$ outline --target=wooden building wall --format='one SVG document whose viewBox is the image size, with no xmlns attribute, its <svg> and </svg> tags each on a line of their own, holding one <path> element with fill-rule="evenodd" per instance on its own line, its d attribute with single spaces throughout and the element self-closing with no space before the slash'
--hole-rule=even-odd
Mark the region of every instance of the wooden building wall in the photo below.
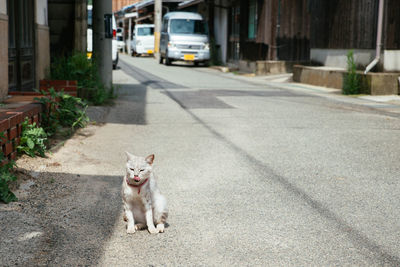
<svg viewBox="0 0 400 267">
<path fill-rule="evenodd" d="M 248 37 L 249 1 L 245 0 L 241 0 L 240 3 L 240 49 L 241 59 L 253 61 L 258 60 L 263 60 L 267 59 L 268 46 L 262 43 L 258 43 L 254 40 L 249 40 Z M 259 9 L 258 7 L 258 18 L 261 14 L 261 8 L 264 1 L 260 0 L 258 2 Z"/>
<path fill-rule="evenodd" d="M 376 40 L 377 17 L 378 11 L 378 0 L 310 0 L 311 18 L 311 31 L 310 36 L 311 48 L 347 49 L 374 49 Z"/>
<path fill-rule="evenodd" d="M 379 0 L 309 0 L 309 7 L 311 11 L 311 48 L 348 49 L 375 49 L 376 45 L 377 24 Z M 386 0 L 385 4 L 383 33 L 383 49 L 400 49 L 400 0 Z"/>
<path fill-rule="evenodd" d="M 310 0 L 263 0 L 260 5 L 260 9 L 256 42 L 267 46 L 267 55 L 264 59 L 295 61 L 304 60 L 309 60 L 310 56 L 310 12 L 307 4 Z"/>
<path fill-rule="evenodd" d="M 278 9 L 279 32 L 277 36 L 277 59 L 282 60 L 308 60 L 310 57 L 310 15 L 307 4 L 308 0 L 281 0 Z"/>
<path fill-rule="evenodd" d="M 400 0 L 385 0 L 386 4 L 384 30 L 384 34 L 383 38 L 384 42 L 384 48 L 390 50 L 400 50 Z"/>
</svg>

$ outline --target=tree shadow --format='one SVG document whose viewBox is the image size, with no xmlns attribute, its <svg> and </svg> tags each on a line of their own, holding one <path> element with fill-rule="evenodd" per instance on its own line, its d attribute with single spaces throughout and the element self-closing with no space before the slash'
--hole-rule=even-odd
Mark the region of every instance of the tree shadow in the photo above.
<svg viewBox="0 0 400 267">
<path fill-rule="evenodd" d="M 9 265 L 38 266 L 47 265 L 70 266 L 82 265 L 83 266 L 96 265 L 103 254 L 103 249 L 106 243 L 110 238 L 115 229 L 122 210 L 120 191 L 122 178 L 119 176 L 83 175 L 67 173 L 41 173 L 39 177 L 32 179 L 31 184 L 24 194 L 20 194 L 19 201 L 15 203 L 7 210 L 0 213 L 1 236 L 0 241 L 0 265 L 4 266 Z"/>
</svg>

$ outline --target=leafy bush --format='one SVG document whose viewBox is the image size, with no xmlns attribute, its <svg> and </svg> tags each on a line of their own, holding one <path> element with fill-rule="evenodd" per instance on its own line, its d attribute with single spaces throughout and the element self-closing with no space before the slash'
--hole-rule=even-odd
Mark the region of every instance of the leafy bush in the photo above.
<svg viewBox="0 0 400 267">
<path fill-rule="evenodd" d="M 17 148 L 18 153 L 24 153 L 34 158 L 38 153 L 41 157 L 45 157 L 46 146 L 45 144 L 47 140 L 47 135 L 42 127 L 37 127 L 36 123 L 30 124 L 27 117 L 22 124 L 22 131 L 21 135 L 20 144 Z"/>
<path fill-rule="evenodd" d="M 77 52 L 68 57 L 62 57 L 54 59 L 51 65 L 49 79 L 58 80 L 78 80 L 78 95 L 83 98 L 96 105 L 100 105 L 113 98 L 114 96 L 113 90 L 106 87 L 101 81 L 98 71 L 97 65 L 94 58 L 92 59 L 88 59 L 85 53 L 77 53 Z"/>
<path fill-rule="evenodd" d="M 43 104 L 47 108 L 46 112 L 42 113 L 42 124 L 47 134 L 50 136 L 54 135 L 60 128 L 64 127 L 68 127 L 72 131 L 77 128 L 83 128 L 89 120 L 88 116 L 86 114 L 87 105 L 84 101 L 77 97 L 66 94 L 62 91 L 57 93 L 53 88 L 50 88 L 48 92 L 44 91 L 39 92 L 45 97 L 36 98 L 39 102 Z"/>
<path fill-rule="evenodd" d="M 15 165 L 16 164 L 12 161 L 11 161 L 5 164 L 1 164 L 5 158 L 3 153 L 0 149 L 0 201 L 7 203 L 14 201 L 18 201 L 15 195 L 11 192 L 9 188 L 9 184 L 11 181 L 15 181 L 17 179 L 16 177 L 11 171 Z M 4 134 L 0 132 L 0 138 L 4 138 Z"/>
<path fill-rule="evenodd" d="M 356 65 L 354 59 L 353 51 L 351 50 L 350 50 L 347 55 L 347 62 L 348 68 L 347 66 L 348 73 L 345 75 L 343 85 L 343 91 L 342 89 L 343 94 L 347 95 L 354 94 L 359 94 L 360 92 L 360 81 L 357 73 L 356 72 Z"/>
</svg>

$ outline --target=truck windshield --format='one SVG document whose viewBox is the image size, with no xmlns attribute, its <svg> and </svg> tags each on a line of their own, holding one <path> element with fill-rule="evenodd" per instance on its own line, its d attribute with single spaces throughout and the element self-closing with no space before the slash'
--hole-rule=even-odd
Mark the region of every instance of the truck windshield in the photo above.
<svg viewBox="0 0 400 267">
<path fill-rule="evenodd" d="M 142 28 L 138 28 L 138 30 L 137 35 L 140 36 L 149 36 L 154 35 L 154 28 L 152 27 L 140 27 Z"/>
<path fill-rule="evenodd" d="M 180 34 L 201 34 L 206 35 L 208 34 L 208 30 L 207 25 L 204 21 L 200 20 L 182 19 L 172 19 L 170 23 L 170 31 L 171 33 Z"/>
</svg>

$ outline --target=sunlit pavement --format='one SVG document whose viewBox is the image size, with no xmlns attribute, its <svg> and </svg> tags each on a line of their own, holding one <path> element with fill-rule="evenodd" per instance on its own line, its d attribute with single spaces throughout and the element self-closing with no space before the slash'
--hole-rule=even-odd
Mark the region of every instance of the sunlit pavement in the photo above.
<svg viewBox="0 0 400 267">
<path fill-rule="evenodd" d="M 39 265 L 66 266 L 88 265 L 113 266 L 311 266 L 400 266 L 399 196 L 400 122 L 397 104 L 343 96 L 333 90 L 277 81 L 268 77 L 250 77 L 221 72 L 212 68 L 196 67 L 185 64 L 161 65 L 151 58 L 137 58 L 121 55 L 118 69 L 113 72 L 115 86 L 120 94 L 112 107 L 98 108 L 98 123 L 82 130 L 36 167 L 49 182 L 35 189 L 46 198 L 31 205 L 39 211 L 37 217 L 24 219 L 27 234 L 15 237 L 23 249 L 17 253 L 26 259 L 15 261 Z M 144 156 L 155 153 L 155 168 L 160 188 L 167 198 L 170 212 L 168 226 L 163 234 L 151 235 L 145 230 L 128 236 L 122 216 L 122 204 L 120 192 L 125 163 L 125 151 Z"/>
</svg>

